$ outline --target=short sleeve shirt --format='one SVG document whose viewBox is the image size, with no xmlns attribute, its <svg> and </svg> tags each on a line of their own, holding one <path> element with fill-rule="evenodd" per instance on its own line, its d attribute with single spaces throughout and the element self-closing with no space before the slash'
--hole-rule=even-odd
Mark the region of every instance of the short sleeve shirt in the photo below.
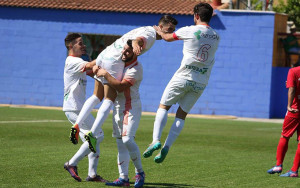
<svg viewBox="0 0 300 188">
<path fill-rule="evenodd" d="M 300 67 L 294 67 L 296 68 L 291 68 L 288 73 L 287 81 L 286 86 L 287 88 L 294 87 L 296 89 L 295 92 L 295 98 L 293 100 L 291 107 L 295 109 L 299 109 L 300 111 Z M 289 112 L 288 111 L 287 116 L 298 118 L 300 117 L 300 113 L 293 113 Z"/>
<path fill-rule="evenodd" d="M 86 83 L 87 83 L 85 70 L 85 66 L 87 62 L 82 59 L 78 57 L 68 56 L 65 62 L 64 75 L 64 94 L 63 111 L 77 111 L 81 110 L 86 98 Z"/>
<path fill-rule="evenodd" d="M 125 66 L 123 80 L 125 80 L 129 82 L 132 86 L 128 88 L 123 92 L 119 93 L 116 99 L 117 104 L 124 106 L 125 104 L 125 109 L 130 110 L 128 109 L 132 109 L 135 106 L 139 106 L 140 104 L 140 98 L 139 89 L 141 82 L 143 78 L 143 69 L 141 64 L 136 61 L 127 66 Z"/>
<path fill-rule="evenodd" d="M 144 43 L 143 49 L 141 53 L 142 54 L 149 50 L 152 47 L 156 40 L 156 33 L 155 29 L 151 26 L 147 26 L 143 27 L 140 27 L 130 31 L 122 36 L 122 37 L 118 39 L 112 44 L 105 49 L 103 54 L 101 53 L 106 59 L 111 58 L 118 60 L 117 59 L 121 58 L 123 48 L 129 39 L 133 40 L 139 37 L 143 39 Z"/>
<path fill-rule="evenodd" d="M 218 34 L 210 27 L 206 25 L 194 25 L 192 26 L 182 27 L 172 34 L 175 40 L 183 40 L 184 44 L 183 45 L 183 57 L 180 68 L 176 71 L 175 76 L 188 80 L 190 80 L 206 85 L 210 76 L 211 71 L 215 61 L 215 54 L 219 44 L 220 38 Z"/>
</svg>

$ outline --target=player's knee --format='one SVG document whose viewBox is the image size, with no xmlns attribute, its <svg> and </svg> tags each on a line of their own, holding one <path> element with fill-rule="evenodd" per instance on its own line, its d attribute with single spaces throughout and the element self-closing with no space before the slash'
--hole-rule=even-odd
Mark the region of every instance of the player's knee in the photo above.
<svg viewBox="0 0 300 188">
<path fill-rule="evenodd" d="M 127 146 L 133 143 L 134 143 L 134 137 L 132 136 L 123 136 L 122 139 L 123 143 Z"/>
<path fill-rule="evenodd" d="M 179 106 L 177 110 L 176 115 L 177 118 L 185 120 L 186 117 L 188 113 L 184 111 L 183 110 L 180 106 Z"/>
</svg>

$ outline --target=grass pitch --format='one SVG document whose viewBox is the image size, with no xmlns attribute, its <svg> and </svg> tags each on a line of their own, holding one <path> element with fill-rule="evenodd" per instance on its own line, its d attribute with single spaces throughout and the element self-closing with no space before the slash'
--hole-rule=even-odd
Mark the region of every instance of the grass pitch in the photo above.
<svg viewBox="0 0 300 188">
<path fill-rule="evenodd" d="M 269 174 L 265 172 L 275 164 L 275 155 L 282 125 L 278 123 L 263 123 L 228 120 L 219 120 L 187 118 L 184 129 L 172 147 L 165 161 L 161 164 L 156 164 L 153 159 L 157 152 L 148 159 L 141 158 L 146 175 L 146 182 L 144 187 L 153 188 L 181 188 L 206 187 L 300 187 L 300 180 L 296 178 L 285 178 Z M 72 145 L 68 138 L 71 125 L 67 120 L 63 112 L 58 110 L 25 109 L 21 108 L 0 107 L 0 187 L 108 187 L 101 183 L 76 182 L 63 167 L 64 162 L 68 161 L 81 145 Z M 111 136 L 112 130 L 111 115 L 103 126 L 105 137 L 101 147 L 101 154 L 98 169 L 98 173 L 105 178 L 113 181 L 118 177 L 117 160 L 117 149 L 115 141 Z M 143 116 L 136 137 L 136 141 L 142 153 L 152 140 L 154 116 Z M 294 136 L 290 141 L 290 146 L 284 164 L 284 173 L 291 168 L 296 150 L 296 140 Z M 79 174 L 83 180 L 87 177 L 88 161 L 85 157 L 78 165 Z M 174 118 L 169 117 L 167 126 L 164 130 L 162 138 L 163 143 Z M 130 167 L 130 178 L 133 183 L 134 168 L 131 162 Z"/>
</svg>

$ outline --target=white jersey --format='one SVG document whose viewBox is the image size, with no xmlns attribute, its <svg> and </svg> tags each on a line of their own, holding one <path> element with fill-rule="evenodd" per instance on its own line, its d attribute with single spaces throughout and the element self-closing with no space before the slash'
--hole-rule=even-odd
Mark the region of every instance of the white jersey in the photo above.
<svg viewBox="0 0 300 188">
<path fill-rule="evenodd" d="M 150 49 L 152 47 L 156 40 L 156 33 L 155 29 L 151 26 L 147 26 L 143 27 L 137 28 L 125 34 L 120 38 L 118 39 L 104 50 L 100 53 L 96 60 L 96 64 L 104 69 L 108 72 L 116 79 L 120 81 L 121 81 L 123 74 L 124 67 L 124 63 L 121 59 L 123 49 L 129 39 L 133 40 L 137 38 L 142 38 L 144 42 L 144 45 L 140 55 L 144 53 Z M 103 78 L 95 78 L 100 81 L 104 84 L 108 82 Z"/>
<path fill-rule="evenodd" d="M 65 63 L 64 74 L 64 94 L 63 111 L 80 111 L 85 101 L 86 97 L 86 85 L 87 81 L 86 78 L 85 66 L 87 62 L 82 59 L 78 57 L 68 56 L 66 59 Z"/>
<path fill-rule="evenodd" d="M 218 47 L 220 39 L 219 35 L 210 27 L 206 25 L 195 25 L 191 26 L 183 27 L 176 31 L 173 35 L 174 39 L 179 40 L 184 40 L 183 53 L 183 57 L 180 68 L 175 72 L 174 76 L 189 80 L 195 81 L 195 82 L 207 85 L 210 75 L 213 66 L 215 61 L 215 53 Z"/>
<path fill-rule="evenodd" d="M 125 45 L 129 39 L 133 40 L 139 37 L 143 39 L 144 43 L 143 49 L 141 53 L 142 54 L 149 50 L 153 45 L 155 43 L 156 37 L 156 33 L 155 29 L 151 26 L 146 26 L 144 27 L 140 27 L 132 30 L 125 34 L 120 38 L 118 39 L 104 50 L 100 55 L 105 59 L 110 59 L 112 58 L 116 60 L 120 59 L 122 54 L 122 51 Z"/>
<path fill-rule="evenodd" d="M 124 75 L 123 80 L 125 80 L 129 82 L 132 86 L 126 89 L 124 92 L 118 93 L 116 100 L 116 105 L 119 105 L 127 110 L 128 110 L 136 106 L 140 106 L 141 101 L 140 103 L 139 87 L 143 78 L 143 70 L 142 65 L 135 60 L 129 65 L 125 66 L 124 71 Z"/>
<path fill-rule="evenodd" d="M 119 93 L 114 104 L 115 107 L 113 113 L 113 137 L 119 138 L 123 135 L 124 136 L 135 136 L 135 134 L 139 125 L 140 120 L 141 116 L 141 104 L 139 92 L 139 87 L 143 78 L 143 72 L 142 65 L 135 61 L 126 66 L 124 70 L 124 76 L 123 80 L 128 81 L 132 86 L 128 88 L 123 92 Z"/>
</svg>

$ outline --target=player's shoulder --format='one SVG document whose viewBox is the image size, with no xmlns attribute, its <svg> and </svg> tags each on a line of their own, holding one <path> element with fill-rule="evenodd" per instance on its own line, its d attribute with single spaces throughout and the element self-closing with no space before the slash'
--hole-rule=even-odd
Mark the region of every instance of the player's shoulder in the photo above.
<svg viewBox="0 0 300 188">
<path fill-rule="evenodd" d="M 289 72 L 291 72 L 295 73 L 300 74 L 300 66 L 296 67 L 294 67 L 289 70 Z"/>
</svg>

